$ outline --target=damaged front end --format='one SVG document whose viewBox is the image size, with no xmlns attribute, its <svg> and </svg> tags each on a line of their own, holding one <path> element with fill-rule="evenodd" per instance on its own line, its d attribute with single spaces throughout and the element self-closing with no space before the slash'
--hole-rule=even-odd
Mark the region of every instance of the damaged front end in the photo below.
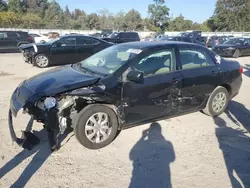
<svg viewBox="0 0 250 188">
<path fill-rule="evenodd" d="M 75 104 L 76 97 L 71 96 L 58 97 L 60 98 L 48 97 L 44 98 L 37 101 L 31 106 L 27 108 L 23 108 L 23 113 L 27 113 L 30 115 L 30 119 L 25 130 L 22 133 L 22 137 L 18 138 L 15 133 L 13 126 L 13 115 L 11 108 L 9 111 L 9 127 L 10 133 L 12 140 L 25 149 L 31 150 L 35 146 L 39 143 L 39 139 L 31 132 L 34 120 L 40 122 L 44 124 L 44 128 L 47 129 L 49 142 L 52 150 L 56 149 L 58 145 L 58 138 L 60 134 L 64 134 L 65 131 L 68 126 L 72 126 L 72 119 L 76 119 L 72 116 L 75 114 L 73 111 Z"/>
<path fill-rule="evenodd" d="M 28 97 L 30 93 L 19 93 L 19 95 L 17 90 L 13 93 L 11 101 L 11 106 L 9 112 L 9 127 L 12 140 L 25 149 L 31 150 L 35 145 L 39 144 L 39 140 L 31 131 L 34 120 L 43 124 L 48 133 L 48 137 L 50 145 L 52 151 L 58 149 L 59 145 L 58 139 L 60 135 L 64 134 L 67 128 L 74 128 L 77 122 L 79 112 L 85 107 L 90 104 L 97 103 L 108 103 L 113 104 L 114 96 L 108 96 L 104 91 L 106 86 L 102 85 L 95 85 L 77 89 L 70 91 L 51 97 L 38 97 L 38 95 L 34 95 L 29 97 L 30 99 L 25 102 L 20 102 L 20 96 L 26 94 Z M 30 114 L 30 120 L 26 128 L 22 133 L 22 137 L 17 139 L 13 126 L 12 116 L 16 117 L 18 111 L 22 108 L 24 113 Z M 115 109 L 114 110 L 119 113 L 119 110 Z M 22 92 L 22 89 L 18 89 Z"/>
</svg>

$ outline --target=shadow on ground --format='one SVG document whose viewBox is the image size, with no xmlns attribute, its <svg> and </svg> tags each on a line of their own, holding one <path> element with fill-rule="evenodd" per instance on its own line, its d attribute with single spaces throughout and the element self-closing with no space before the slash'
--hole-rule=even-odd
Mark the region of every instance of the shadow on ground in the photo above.
<svg viewBox="0 0 250 188">
<path fill-rule="evenodd" d="M 232 128 L 227 126 L 227 124 L 221 117 L 214 118 L 214 121 L 217 126 L 216 130 L 216 134 L 219 144 L 219 146 L 223 154 L 229 177 L 233 188 L 241 188 L 245 187 L 246 188 L 250 187 L 250 137 L 245 135 L 248 132 L 240 128 L 240 122 L 249 132 L 249 111 L 241 104 L 237 102 L 233 101 L 229 105 L 228 111 L 226 113 L 231 120 L 239 126 L 236 130 Z"/>
<path fill-rule="evenodd" d="M 142 135 L 139 141 L 135 145 L 132 149 L 130 153 L 130 158 L 133 162 L 133 169 L 131 181 L 129 188 L 136 188 L 141 187 L 146 188 L 159 187 L 170 188 L 172 187 L 171 182 L 170 163 L 175 160 L 175 154 L 174 149 L 171 142 L 166 140 L 161 133 L 161 126 L 157 123 L 152 123 L 149 129 L 143 131 Z"/>
<path fill-rule="evenodd" d="M 23 150 L 19 153 L 2 167 L 0 170 L 0 179 L 15 168 L 25 160 L 34 154 L 33 158 L 32 159 L 23 171 L 21 175 L 19 177 L 11 186 L 11 188 L 19 188 L 25 187 L 25 186 L 28 182 L 30 179 L 43 164 L 48 158 L 51 154 L 52 153 L 50 149 L 49 143 L 47 141 L 47 132 L 44 128 L 40 131 L 33 131 L 33 132 L 40 140 L 40 144 L 30 151 L 26 150 Z M 69 128 L 59 139 L 60 144 L 63 141 L 71 131 Z"/>
<path fill-rule="evenodd" d="M 229 102 L 227 111 L 226 112 L 227 116 L 237 125 L 239 126 L 242 125 L 250 134 L 250 111 L 242 104 L 236 101 L 233 101 L 233 100 Z"/>
</svg>

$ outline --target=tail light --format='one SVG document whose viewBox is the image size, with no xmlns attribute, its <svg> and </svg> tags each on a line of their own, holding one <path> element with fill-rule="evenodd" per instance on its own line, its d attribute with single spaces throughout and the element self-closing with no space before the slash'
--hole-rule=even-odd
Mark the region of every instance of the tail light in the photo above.
<svg viewBox="0 0 250 188">
<path fill-rule="evenodd" d="M 218 45 L 219 44 L 219 40 L 215 40 L 215 44 Z"/>
<path fill-rule="evenodd" d="M 28 36 L 28 40 L 32 42 L 34 41 L 34 38 L 30 36 L 29 38 Z"/>
<path fill-rule="evenodd" d="M 243 71 L 243 67 L 240 66 L 239 71 L 241 74 L 242 74 L 244 70 Z"/>
</svg>

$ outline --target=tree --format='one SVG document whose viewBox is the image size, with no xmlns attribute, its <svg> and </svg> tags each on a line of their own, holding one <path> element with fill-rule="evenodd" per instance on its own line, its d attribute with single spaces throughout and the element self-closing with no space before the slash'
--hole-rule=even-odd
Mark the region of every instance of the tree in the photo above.
<svg viewBox="0 0 250 188">
<path fill-rule="evenodd" d="M 180 31 L 191 30 L 193 25 L 193 22 L 190 20 L 184 20 L 186 19 L 182 16 L 184 15 L 179 15 L 179 16 L 175 18 L 171 21 L 170 20 L 168 29 L 171 31 Z"/>
<path fill-rule="evenodd" d="M 45 14 L 45 10 L 47 9 L 49 4 L 48 1 L 49 0 L 25 0 L 25 3 L 27 8 L 27 12 L 37 14 L 42 18 L 44 18 Z"/>
<path fill-rule="evenodd" d="M 104 10 L 100 10 L 99 13 L 99 18 L 100 28 L 103 29 L 113 29 L 115 24 L 114 23 L 114 16 L 106 9 L 102 9 Z"/>
<path fill-rule="evenodd" d="M 121 11 L 119 12 L 115 15 L 114 26 L 114 28 L 119 31 L 124 31 L 126 29 L 125 18 L 125 12 Z"/>
<path fill-rule="evenodd" d="M 86 24 L 88 28 L 92 30 L 93 29 L 100 29 L 100 25 L 98 15 L 96 13 L 92 13 L 88 15 L 86 19 Z"/>
<path fill-rule="evenodd" d="M 63 12 L 60 6 L 57 2 L 53 1 L 50 3 L 49 4 L 47 9 L 46 9 L 44 18 L 45 22 L 47 22 L 46 26 L 49 28 L 63 28 L 64 26 L 64 17 Z"/>
<path fill-rule="evenodd" d="M 250 17 L 249 0 L 218 0 L 216 4 L 214 15 L 210 18 L 208 23 L 213 27 L 213 30 L 215 28 L 220 31 L 249 31 L 250 29 L 250 24 L 248 24 L 250 21 Z"/>
<path fill-rule="evenodd" d="M 0 0 L 0 12 L 5 11 L 9 10 L 8 9 L 7 3 L 3 0 Z"/>
<path fill-rule="evenodd" d="M 165 5 L 165 0 L 153 0 L 154 2 L 154 4 L 150 4 L 148 7 L 148 11 L 150 19 L 153 21 L 155 27 L 157 28 L 157 27 L 161 29 L 163 31 L 167 26 L 169 19 L 169 8 Z"/>
<path fill-rule="evenodd" d="M 43 21 L 39 16 L 39 15 L 32 13 L 28 13 L 22 16 L 22 24 L 21 24 L 23 28 L 35 28 L 33 29 L 43 28 L 45 25 Z"/>
<path fill-rule="evenodd" d="M 17 13 L 22 13 L 26 11 L 26 5 L 24 1 L 20 0 L 8 0 L 8 7 L 9 11 Z"/>
<path fill-rule="evenodd" d="M 143 29 L 142 23 L 142 19 L 140 13 L 137 11 L 133 9 L 131 10 L 125 15 L 124 20 L 126 24 L 126 29 L 131 30 L 139 30 Z"/>
</svg>

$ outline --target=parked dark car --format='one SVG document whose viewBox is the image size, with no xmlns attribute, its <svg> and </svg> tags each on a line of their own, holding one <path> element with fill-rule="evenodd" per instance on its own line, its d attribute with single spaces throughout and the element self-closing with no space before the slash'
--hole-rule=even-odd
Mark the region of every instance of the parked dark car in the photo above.
<svg viewBox="0 0 250 188">
<path fill-rule="evenodd" d="M 211 48 L 215 46 L 215 45 L 222 44 L 228 40 L 232 38 L 233 37 L 225 36 L 211 36 L 210 38 L 209 36 L 207 43 L 206 41 L 206 46 L 209 48 Z"/>
<path fill-rule="evenodd" d="M 0 52 L 18 52 L 18 47 L 24 44 L 34 43 L 34 39 L 26 32 L 20 31 L 0 31 Z"/>
<path fill-rule="evenodd" d="M 166 37 L 161 40 L 171 41 L 175 41 L 186 42 L 191 43 L 198 44 L 202 46 L 205 46 L 205 44 L 197 40 L 196 38 L 192 37 L 177 36 L 173 36 L 175 37 Z"/>
<path fill-rule="evenodd" d="M 250 38 L 232 38 L 221 44 L 219 44 L 213 47 L 212 50 L 216 53 L 221 56 L 228 57 L 232 57 L 237 58 L 241 56 L 243 56 L 250 55 Z"/>
<path fill-rule="evenodd" d="M 21 140 L 16 137 L 13 127 L 12 118 L 17 116 L 18 111 L 22 108 L 24 113 L 31 115 L 31 122 L 35 120 L 43 123 L 45 128 L 57 135 L 59 130 L 62 135 L 67 127 L 73 127 L 76 138 L 82 145 L 90 149 L 97 149 L 106 146 L 112 142 L 121 130 L 140 124 L 190 113 L 202 110 L 205 113 L 213 117 L 222 114 L 227 107 L 229 101 L 238 94 L 242 83 L 242 69 L 237 61 L 225 60 L 206 48 L 195 44 L 172 42 L 133 42 L 114 45 L 97 53 L 83 61 L 76 64 L 64 66 L 44 72 L 22 82 L 14 91 L 11 97 L 9 116 L 9 127 L 13 139 L 23 146 L 22 142 L 29 143 L 30 139 Z M 32 133 L 28 131 L 24 133 L 33 139 Z"/>
<path fill-rule="evenodd" d="M 114 44 L 96 38 L 82 35 L 66 35 L 44 43 L 27 45 L 23 45 L 19 47 L 20 50 L 23 54 L 25 61 L 33 64 L 41 68 L 47 67 L 51 65 L 68 64 L 76 63 L 83 60 L 99 51 L 100 51 Z"/>
<path fill-rule="evenodd" d="M 106 38 L 102 38 L 103 40 L 117 44 L 121 43 L 130 42 L 140 41 L 140 38 L 138 33 L 136 32 L 115 32 L 110 35 L 110 36 Z"/>
</svg>

